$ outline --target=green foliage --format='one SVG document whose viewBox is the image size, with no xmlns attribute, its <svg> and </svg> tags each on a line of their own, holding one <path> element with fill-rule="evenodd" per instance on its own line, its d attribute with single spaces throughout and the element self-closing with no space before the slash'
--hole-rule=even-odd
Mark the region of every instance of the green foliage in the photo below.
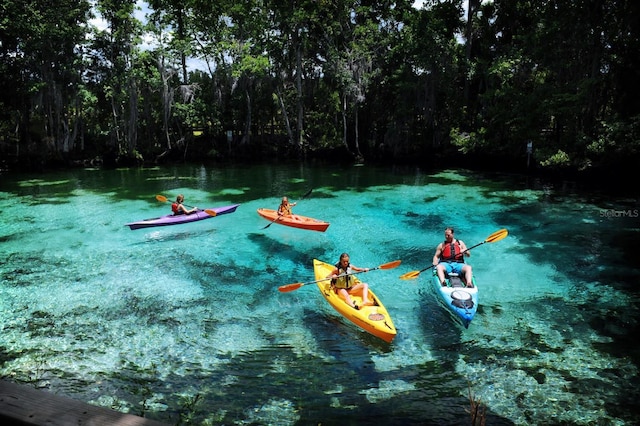
<svg viewBox="0 0 640 426">
<path fill-rule="evenodd" d="M 136 0 L 52 0 L 3 0 L 0 11 L 0 154 L 19 152 L 25 162 L 42 146 L 50 147 L 49 159 L 71 154 L 81 157 L 120 151 L 130 157 L 154 158 L 190 142 L 195 128 L 204 132 L 193 144 L 219 158 L 238 154 L 225 142 L 227 130 L 243 137 L 243 153 L 318 151 L 346 145 L 350 149 L 362 147 L 362 156 L 418 159 L 414 154 L 457 151 L 464 156 L 495 156 L 522 159 L 525 140 L 535 141 L 535 159 L 545 168 L 570 167 L 580 169 L 615 164 L 640 154 L 640 140 L 640 31 L 632 17 L 639 15 L 636 3 L 605 0 L 598 2 L 428 1 L 418 10 L 410 0 L 357 2 L 343 0 L 247 1 L 150 0 L 151 13 L 140 23 Z M 89 25 L 93 12 L 106 23 L 104 31 Z M 191 60 L 198 60 L 203 69 L 193 69 Z"/>
<path fill-rule="evenodd" d="M 487 144 L 486 138 L 484 136 L 486 133 L 486 129 L 482 128 L 477 132 L 461 132 L 456 128 L 452 128 L 449 135 L 451 142 L 454 146 L 458 147 L 459 151 L 465 154 L 471 154 L 482 150 Z"/>
<path fill-rule="evenodd" d="M 557 169 L 558 168 L 568 167 L 571 163 L 569 155 L 562 150 L 558 150 L 558 151 L 544 160 L 540 161 L 540 165 L 544 167 L 553 168 Z"/>
<path fill-rule="evenodd" d="M 614 150 L 626 152 L 632 154 L 636 154 L 640 153 L 640 114 L 628 120 L 617 120 L 609 122 L 602 122 L 601 125 L 602 130 L 598 138 L 591 143 L 588 147 L 589 151 L 600 155 Z"/>
</svg>

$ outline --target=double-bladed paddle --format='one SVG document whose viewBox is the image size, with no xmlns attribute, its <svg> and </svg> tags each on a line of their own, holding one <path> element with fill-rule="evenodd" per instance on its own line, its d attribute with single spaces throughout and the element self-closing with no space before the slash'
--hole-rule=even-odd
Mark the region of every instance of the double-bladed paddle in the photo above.
<svg viewBox="0 0 640 426">
<path fill-rule="evenodd" d="M 331 278 L 326 278 L 318 280 L 302 283 L 294 283 L 281 286 L 277 289 L 281 292 L 288 292 L 296 290 L 304 285 L 316 283 L 333 279 Z M 349 274 L 342 274 L 337 277 L 343 277 L 349 275 L 354 275 L 360 273 L 366 272 L 379 269 L 391 269 L 395 268 L 401 264 L 401 260 L 396 260 L 391 262 L 386 263 L 374 268 L 372 268 L 367 271 L 362 271 L 356 272 Z"/>
<path fill-rule="evenodd" d="M 268 224 L 261 229 L 266 229 L 272 225 L 274 223 L 279 220 L 282 216 L 280 215 L 278 215 L 278 217 Z M 313 188 L 309 189 L 300 199 L 301 200 L 305 198 L 309 195 L 310 195 L 313 189 Z"/>
<path fill-rule="evenodd" d="M 205 209 L 201 211 L 203 211 L 209 215 L 213 217 L 214 217 L 218 214 L 217 213 L 215 210 L 211 209 Z M 166 196 L 160 195 L 156 195 L 156 199 L 161 202 L 167 202 L 169 201 Z M 188 206 L 187 204 L 187 207 L 191 207 L 193 206 Z"/>
<path fill-rule="evenodd" d="M 485 243 L 491 243 L 496 242 L 505 238 L 508 234 L 508 229 L 502 229 L 493 233 L 482 242 L 475 245 L 467 249 L 460 253 L 462 255 L 463 253 L 481 245 Z M 413 271 L 403 274 L 399 278 L 403 280 L 409 280 L 416 279 L 420 273 L 433 268 L 437 265 L 432 265 L 419 271 Z"/>
</svg>

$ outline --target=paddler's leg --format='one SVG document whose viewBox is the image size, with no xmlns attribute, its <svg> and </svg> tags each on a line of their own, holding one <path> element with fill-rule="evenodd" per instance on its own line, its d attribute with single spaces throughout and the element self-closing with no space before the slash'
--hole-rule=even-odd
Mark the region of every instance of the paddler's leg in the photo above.
<svg viewBox="0 0 640 426">
<path fill-rule="evenodd" d="M 362 305 L 360 306 L 369 306 L 374 304 L 369 300 L 368 295 L 368 284 L 360 282 L 357 283 L 359 284 L 357 284 L 350 289 L 350 292 L 354 294 L 358 294 L 361 296 L 362 300 Z"/>
<path fill-rule="evenodd" d="M 442 286 L 446 286 L 445 275 L 445 270 L 449 264 L 444 262 L 440 262 L 436 267 L 437 275 Z"/>
<path fill-rule="evenodd" d="M 373 305 L 373 302 L 369 300 L 368 288 L 368 284 L 366 283 L 360 283 L 361 286 L 362 284 L 362 301 L 363 299 L 362 305 L 365 306 L 369 306 Z"/>
<path fill-rule="evenodd" d="M 465 264 L 461 269 L 461 271 L 464 275 L 467 287 L 473 287 L 472 274 L 472 269 L 471 265 Z"/>
<path fill-rule="evenodd" d="M 358 309 L 357 305 L 353 302 L 348 291 L 344 288 L 340 288 L 339 290 L 338 288 L 338 295 L 350 306 L 356 309 Z"/>
</svg>

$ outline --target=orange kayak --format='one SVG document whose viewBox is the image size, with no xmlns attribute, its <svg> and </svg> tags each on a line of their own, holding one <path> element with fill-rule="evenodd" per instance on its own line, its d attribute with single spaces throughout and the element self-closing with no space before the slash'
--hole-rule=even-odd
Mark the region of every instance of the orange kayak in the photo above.
<svg viewBox="0 0 640 426">
<path fill-rule="evenodd" d="M 276 210 L 259 208 L 257 211 L 260 216 L 274 223 L 292 227 L 302 229 L 323 232 L 331 225 L 327 222 L 295 214 L 288 216 L 278 216 Z"/>
</svg>

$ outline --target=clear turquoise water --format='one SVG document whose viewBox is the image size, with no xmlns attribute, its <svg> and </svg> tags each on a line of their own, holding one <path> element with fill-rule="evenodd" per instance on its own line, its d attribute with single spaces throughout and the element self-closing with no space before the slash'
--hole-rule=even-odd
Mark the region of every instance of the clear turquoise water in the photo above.
<svg viewBox="0 0 640 426">
<path fill-rule="evenodd" d="M 267 165 L 217 168 L 190 167 L 114 170 L 81 170 L 41 175 L 2 175 L 0 183 L 0 377 L 172 424 L 469 424 L 469 388 L 487 409 L 487 424 L 632 424 L 640 422 L 638 379 L 638 237 L 640 230 L 637 198 L 615 197 L 566 183 L 547 184 L 522 177 L 482 175 L 454 169 L 430 174 L 416 169 L 381 169 L 368 166 L 332 169 L 310 166 Z M 321 298 L 313 284 L 287 294 L 276 291 L 281 284 L 313 281 L 312 258 L 333 262 L 345 250 L 357 266 L 372 267 L 401 258 L 399 268 L 361 274 L 388 308 L 400 333 L 390 345 L 343 321 Z M 448 224 L 471 247 L 503 227 L 510 231 L 506 239 L 474 249 L 471 259 L 480 292 L 480 310 L 468 330 L 458 325 L 436 300 L 426 271 L 413 281 L 400 280 L 399 275 L 429 266 L 434 249 Z M 186 225 L 131 231 L 124 223 L 169 213 L 170 207 L 155 200 L 156 193 L 172 199 L 180 192 L 186 196 L 186 203 L 204 208 L 241 203 L 236 213 Z M 332 223 L 325 234 L 267 224 L 256 212 L 259 207 L 275 208 L 283 194 L 299 202 L 293 211 Z M 310 187 L 314 190 L 307 199 L 298 200 Z"/>
</svg>

